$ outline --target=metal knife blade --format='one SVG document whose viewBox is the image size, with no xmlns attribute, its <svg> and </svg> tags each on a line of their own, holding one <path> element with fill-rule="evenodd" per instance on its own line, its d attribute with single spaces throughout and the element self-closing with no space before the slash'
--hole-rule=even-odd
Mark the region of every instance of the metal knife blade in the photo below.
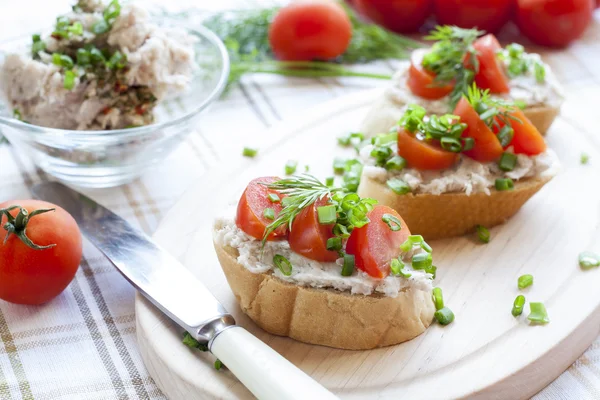
<svg viewBox="0 0 600 400">
<path fill-rule="evenodd" d="M 207 343 L 220 331 L 235 324 L 234 319 L 203 284 L 186 268 L 153 241 L 143 232 L 133 227 L 120 217 L 91 199 L 57 182 L 46 182 L 34 186 L 32 190 L 35 197 L 59 205 L 73 216 L 84 236 L 98 248 L 137 289 L 155 305 L 187 331 L 200 342 Z"/>
</svg>

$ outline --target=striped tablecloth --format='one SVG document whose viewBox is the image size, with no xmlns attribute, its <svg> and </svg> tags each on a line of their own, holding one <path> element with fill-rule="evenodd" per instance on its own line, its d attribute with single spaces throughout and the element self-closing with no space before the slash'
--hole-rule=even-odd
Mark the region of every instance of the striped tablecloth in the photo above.
<svg viewBox="0 0 600 400">
<path fill-rule="evenodd" d="M 46 305 L 35 307 L 19 306 L 0 301 L 0 399 L 161 399 L 165 398 L 146 371 L 136 345 L 134 307 L 134 290 L 97 251 L 86 243 L 82 264 L 74 280 L 64 293 Z M 141 179 L 122 187 L 104 190 L 83 190 L 91 197 L 149 233 L 155 230 L 162 217 L 192 182 L 201 179 L 205 172 L 240 155 L 243 146 L 260 147 L 271 139 L 263 133 L 271 125 L 318 103 L 377 85 L 384 82 L 358 79 L 335 79 L 309 80 L 262 76 L 247 77 L 224 98 L 214 105 L 187 139 L 159 168 L 147 172 Z M 538 395 L 538 399 L 600 399 L 600 341 L 596 341 L 580 359 L 554 382 Z M 0 41 L 33 31 L 35 27 L 48 26 L 57 14 L 68 9 L 70 0 L 30 0 L 19 2 L 0 0 Z M 6 142 L 0 145 L 0 201 L 31 197 L 30 189 L 33 184 L 48 179 L 47 175 Z M 190 0 L 184 0 L 174 5 L 165 1 L 165 6 L 185 8 L 201 4 Z M 367 67 L 375 71 L 392 71 L 393 63 L 388 62 Z M 573 89 L 585 92 L 585 85 L 574 82 Z M 248 8 L 260 2 L 237 1 Z M 599 53 L 589 55 L 598 60 Z M 218 6 L 225 6 L 226 1 L 220 1 Z"/>
</svg>

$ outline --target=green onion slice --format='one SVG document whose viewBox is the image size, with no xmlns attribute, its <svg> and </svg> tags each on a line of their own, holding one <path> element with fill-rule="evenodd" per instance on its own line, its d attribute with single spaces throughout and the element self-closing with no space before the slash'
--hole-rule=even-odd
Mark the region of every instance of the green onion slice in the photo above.
<svg viewBox="0 0 600 400">
<path fill-rule="evenodd" d="M 600 266 L 600 255 L 599 255 L 595 253 L 586 251 L 579 254 L 578 258 L 580 267 L 585 270 Z"/>
<path fill-rule="evenodd" d="M 483 243 L 489 243 L 490 241 L 490 235 L 491 237 L 489 230 L 485 227 L 481 225 L 477 225 L 477 233 L 479 240 Z"/>
<path fill-rule="evenodd" d="M 333 164 L 333 168 L 335 173 L 338 174 L 343 174 L 346 169 L 346 160 L 344 159 L 339 158 L 335 158 Z"/>
<path fill-rule="evenodd" d="M 323 225 L 327 225 L 335 223 L 337 219 L 337 210 L 335 205 L 329 205 L 317 207 L 317 211 L 318 219 L 319 223 Z"/>
<path fill-rule="evenodd" d="M 504 171 L 511 171 L 515 168 L 517 161 L 517 157 L 515 154 L 506 152 L 504 153 L 503 153 L 498 163 L 499 168 Z"/>
<path fill-rule="evenodd" d="M 521 276 L 518 278 L 518 288 L 522 290 L 532 285 L 533 283 L 533 276 L 530 274 L 526 274 Z"/>
<path fill-rule="evenodd" d="M 349 232 L 347 227 L 344 225 L 338 223 L 338 224 L 335 225 L 333 229 L 333 234 L 342 238 L 347 238 L 350 236 L 350 232 Z"/>
<path fill-rule="evenodd" d="M 385 166 L 384 166 L 386 170 L 392 170 L 397 171 L 401 170 L 405 168 L 407 164 L 406 160 L 402 157 L 398 155 L 396 155 L 386 161 Z"/>
<path fill-rule="evenodd" d="M 583 166 L 584 165 L 588 164 L 589 160 L 589 155 L 585 153 L 582 153 L 580 158 L 580 162 Z"/>
<path fill-rule="evenodd" d="M 513 190 L 514 188 L 514 182 L 509 178 L 497 178 L 495 182 L 495 186 L 496 190 L 501 191 Z"/>
<path fill-rule="evenodd" d="M 89 51 L 83 48 L 81 48 L 77 50 L 76 55 L 77 64 L 81 66 L 89 65 L 91 62 L 91 56 Z"/>
<path fill-rule="evenodd" d="M 423 236 L 419 235 L 410 235 L 405 242 L 401 245 L 400 246 L 401 252 L 406 252 L 410 251 L 415 245 L 423 246 L 422 245 L 424 242 Z M 431 249 L 428 244 L 429 249 Z"/>
<path fill-rule="evenodd" d="M 426 270 L 432 267 L 432 257 L 431 253 L 426 252 L 424 253 L 415 254 L 412 259 L 412 267 L 416 270 Z"/>
<path fill-rule="evenodd" d="M 440 141 L 441 146 L 443 149 L 451 152 L 458 153 L 462 151 L 462 145 L 460 140 L 452 137 L 442 137 Z"/>
<path fill-rule="evenodd" d="M 276 267 L 282 272 L 282 274 L 286 276 L 290 276 L 292 272 L 292 265 L 288 259 L 281 255 L 277 254 L 273 257 L 273 262 Z"/>
<path fill-rule="evenodd" d="M 444 302 L 442 293 L 442 289 L 438 287 L 435 287 L 432 293 L 433 297 L 433 301 L 437 310 L 444 308 Z"/>
<path fill-rule="evenodd" d="M 270 220 L 274 220 L 275 218 L 275 214 L 274 209 L 270 208 L 265 208 L 263 212 L 264 217 Z"/>
<path fill-rule="evenodd" d="M 401 225 L 401 221 L 395 216 L 391 214 L 384 214 L 382 217 L 382 221 L 387 224 L 389 228 L 393 231 L 397 231 L 401 230 L 402 226 Z"/>
<path fill-rule="evenodd" d="M 326 241 L 326 246 L 327 250 L 334 251 L 340 251 L 342 248 L 342 238 L 340 237 L 335 236 L 330 238 Z"/>
<path fill-rule="evenodd" d="M 506 125 L 502 128 L 501 128 L 497 135 L 498 140 L 499 140 L 502 147 L 505 148 L 509 146 L 513 139 L 514 133 L 514 131 L 511 126 L 507 125 Z"/>
<path fill-rule="evenodd" d="M 413 275 L 411 273 L 404 271 L 405 264 L 399 259 L 392 259 L 390 265 L 390 270 L 392 274 L 396 276 L 400 276 L 404 278 L 409 278 Z"/>
<path fill-rule="evenodd" d="M 295 173 L 297 169 L 298 162 L 294 160 L 288 160 L 285 165 L 285 174 L 287 175 L 291 175 Z"/>
<path fill-rule="evenodd" d="M 92 32 L 97 35 L 103 34 L 107 32 L 110 28 L 109 24 L 104 20 L 100 20 L 92 26 Z"/>
<path fill-rule="evenodd" d="M 343 276 L 350 276 L 353 274 L 355 266 L 355 256 L 350 254 L 344 254 L 343 259 L 344 260 L 342 269 L 341 274 Z"/>
<path fill-rule="evenodd" d="M 545 307 L 543 303 L 539 302 L 530 302 L 530 313 L 528 317 L 527 316 L 528 320 L 535 324 L 545 324 L 549 322 L 549 318 Z"/>
<path fill-rule="evenodd" d="M 410 186 L 404 181 L 401 179 L 396 178 L 392 178 L 387 181 L 387 185 L 395 194 L 402 195 L 409 193 L 411 190 Z"/>
<path fill-rule="evenodd" d="M 75 87 L 75 82 L 76 74 L 72 71 L 67 70 L 65 73 L 63 85 L 65 89 L 70 90 L 71 90 Z"/>
<path fill-rule="evenodd" d="M 269 193 L 267 197 L 268 197 L 269 201 L 273 203 L 279 203 L 281 200 L 279 196 L 277 194 L 273 193 Z"/>
<path fill-rule="evenodd" d="M 331 187 L 334 185 L 334 177 L 327 177 L 326 180 L 326 186 Z"/>
<path fill-rule="evenodd" d="M 242 155 L 246 157 L 252 158 L 256 156 L 258 152 L 258 149 L 251 148 L 247 147 L 244 147 Z"/>
<path fill-rule="evenodd" d="M 454 313 L 447 307 L 443 307 L 435 312 L 434 316 L 438 322 L 439 323 L 444 326 L 449 324 L 453 322 L 455 318 Z"/>
<path fill-rule="evenodd" d="M 522 314 L 525 302 L 525 297 L 522 295 L 518 295 L 515 299 L 513 305 L 512 311 L 511 312 L 514 317 L 516 317 Z"/>
<path fill-rule="evenodd" d="M 217 370 L 220 370 L 223 366 L 222 362 L 218 359 L 217 359 L 214 364 L 214 368 Z"/>
<path fill-rule="evenodd" d="M 462 139 L 462 151 L 465 152 L 473 149 L 475 144 L 475 142 L 473 138 L 468 137 Z"/>
</svg>

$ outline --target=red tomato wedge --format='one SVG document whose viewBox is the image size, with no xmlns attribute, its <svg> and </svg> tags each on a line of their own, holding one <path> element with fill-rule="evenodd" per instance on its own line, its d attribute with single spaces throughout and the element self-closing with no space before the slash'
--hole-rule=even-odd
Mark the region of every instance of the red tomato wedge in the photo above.
<svg viewBox="0 0 600 400">
<path fill-rule="evenodd" d="M 523 123 L 520 123 L 511 119 L 510 123 L 514 131 L 514 136 L 510 145 L 514 147 L 514 152 L 517 154 L 525 154 L 530 156 L 537 155 L 546 151 L 547 147 L 543 137 L 539 131 L 524 114 L 521 110 L 516 110 L 510 114 L 518 119 Z"/>
<path fill-rule="evenodd" d="M 340 257 L 337 252 L 327 250 L 326 244 L 328 239 L 333 237 L 333 228 L 334 224 L 325 225 L 319 224 L 318 217 L 317 208 L 328 204 L 327 199 L 323 199 L 316 202 L 311 206 L 307 207 L 299 213 L 294 220 L 288 238 L 290 248 L 295 252 L 315 261 L 324 262 L 333 262 Z"/>
<path fill-rule="evenodd" d="M 462 122 L 468 125 L 462 135 L 463 139 L 469 137 L 474 139 L 474 147 L 470 150 L 462 153 L 477 161 L 482 162 L 489 162 L 497 160 L 503 154 L 503 149 L 498 139 L 492 130 L 488 127 L 464 96 L 458 103 L 453 113 L 454 115 L 459 116 Z"/>
<path fill-rule="evenodd" d="M 277 192 L 269 189 L 263 184 L 270 184 L 281 179 L 277 177 L 261 177 L 251 181 L 243 193 L 238 204 L 236 219 L 236 225 L 247 234 L 257 239 L 262 239 L 266 228 L 273 220 L 269 219 L 264 216 L 265 209 L 270 208 L 274 210 L 275 219 L 282 209 L 281 202 L 274 203 L 268 197 L 269 194 L 276 194 L 280 199 L 284 197 Z M 286 234 L 286 227 L 281 226 L 266 239 L 273 240 L 284 238 Z"/>
<path fill-rule="evenodd" d="M 440 86 L 434 81 L 435 75 L 431 72 L 424 69 L 422 65 L 422 60 L 427 50 L 415 50 L 411 57 L 411 63 L 408 74 L 407 85 L 413 94 L 423 98 L 432 100 L 441 98 L 449 94 L 453 90 L 453 85 L 446 85 Z"/>
<path fill-rule="evenodd" d="M 400 256 L 400 245 L 405 242 L 410 234 L 410 230 L 399 214 L 393 209 L 387 206 L 381 205 L 377 205 L 368 215 L 370 222 L 362 228 L 354 229 L 346 245 L 346 253 L 355 255 L 355 266 L 366 273 L 375 278 L 382 279 L 389 275 L 391 260 Z M 400 231 L 392 231 L 390 227 L 382 219 L 385 214 L 390 214 L 399 219 L 402 225 Z"/>
<path fill-rule="evenodd" d="M 398 154 L 406 160 L 409 166 L 421 170 L 438 170 L 447 169 L 451 167 L 458 161 L 459 155 L 455 153 L 444 150 L 439 146 L 420 139 L 404 129 L 400 128 L 398 134 Z"/>
<path fill-rule="evenodd" d="M 476 40 L 473 45 L 477 52 L 477 58 L 479 62 L 479 71 L 475 77 L 475 82 L 480 89 L 489 89 L 491 93 L 509 93 L 510 89 L 508 85 L 508 78 L 504 72 L 504 67 L 496 55 L 502 48 L 495 36 L 491 33 Z"/>
</svg>

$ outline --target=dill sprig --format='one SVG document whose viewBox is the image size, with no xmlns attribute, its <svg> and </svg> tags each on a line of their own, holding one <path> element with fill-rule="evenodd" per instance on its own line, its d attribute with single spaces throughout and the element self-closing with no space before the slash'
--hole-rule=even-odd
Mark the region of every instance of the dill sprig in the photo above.
<svg viewBox="0 0 600 400">
<path fill-rule="evenodd" d="M 333 193 L 340 191 L 342 189 L 328 187 L 313 176 L 309 174 L 302 174 L 277 181 L 267 185 L 268 188 L 276 191 L 286 196 L 282 200 L 283 209 L 275 220 L 266 227 L 262 241 L 264 246 L 269 235 L 282 226 L 286 226 L 290 229 L 295 218 L 302 210 L 318 201 L 327 197 L 332 197 Z"/>
<path fill-rule="evenodd" d="M 450 95 L 450 103 L 453 108 L 463 95 L 467 94 L 476 74 L 479 70 L 479 64 L 473 44 L 478 37 L 485 32 L 474 29 L 464 29 L 453 26 L 438 26 L 424 39 L 436 41 L 431 51 L 424 56 L 422 63 L 423 67 L 436 75 L 435 82 L 440 85 L 444 85 L 453 82 L 455 85 Z"/>
<path fill-rule="evenodd" d="M 513 120 L 522 123 L 520 119 L 512 115 L 516 110 L 517 106 L 514 102 L 492 97 L 488 88 L 484 90 L 480 89 L 473 83 L 473 85 L 469 87 L 466 96 L 467 100 L 476 111 L 489 128 L 500 128 L 500 121 L 503 125 L 507 125 L 511 122 L 508 120 Z"/>
</svg>

